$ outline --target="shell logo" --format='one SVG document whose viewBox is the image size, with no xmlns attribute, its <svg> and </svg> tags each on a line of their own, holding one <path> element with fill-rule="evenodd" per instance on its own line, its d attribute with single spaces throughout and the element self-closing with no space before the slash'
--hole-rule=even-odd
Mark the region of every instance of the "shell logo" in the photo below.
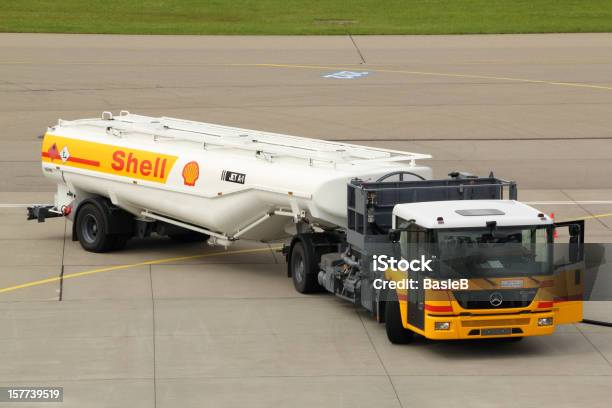
<svg viewBox="0 0 612 408">
<path fill-rule="evenodd" d="M 184 166 L 182 173 L 183 180 L 185 185 L 190 186 L 194 186 L 199 177 L 199 166 L 197 162 L 191 161 Z"/>
</svg>

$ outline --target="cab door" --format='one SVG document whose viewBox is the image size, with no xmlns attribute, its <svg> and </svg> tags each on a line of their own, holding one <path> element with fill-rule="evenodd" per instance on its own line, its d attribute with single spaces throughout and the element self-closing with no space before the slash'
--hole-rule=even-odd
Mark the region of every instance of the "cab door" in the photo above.
<svg viewBox="0 0 612 408">
<path fill-rule="evenodd" d="M 554 268 L 552 291 L 553 303 L 553 310 L 555 310 L 555 323 L 560 324 L 578 322 L 582 320 L 583 310 L 583 297 L 584 289 L 583 274 L 585 266 L 584 259 L 584 220 L 554 223 L 553 269 Z"/>
<path fill-rule="evenodd" d="M 424 330 L 425 320 L 425 291 L 423 287 L 424 272 L 420 271 L 410 271 L 408 277 L 415 282 L 415 288 L 407 291 L 407 322 L 414 327 Z M 413 224 L 409 227 L 407 236 L 409 248 L 407 252 L 410 258 L 406 260 L 418 259 L 423 255 L 427 256 L 427 251 L 429 240 L 427 230 Z"/>
</svg>

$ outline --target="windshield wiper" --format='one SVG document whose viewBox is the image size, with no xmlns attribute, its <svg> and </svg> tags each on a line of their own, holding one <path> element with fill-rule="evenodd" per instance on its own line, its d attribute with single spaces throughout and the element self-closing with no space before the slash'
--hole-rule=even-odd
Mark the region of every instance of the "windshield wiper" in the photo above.
<svg viewBox="0 0 612 408">
<path fill-rule="evenodd" d="M 535 283 L 539 285 L 541 282 L 537 279 L 531 276 L 528 276 L 528 278 L 535 282 Z"/>
<path fill-rule="evenodd" d="M 490 279 L 486 277 L 483 277 L 483 279 L 493 286 L 497 286 L 495 282 Z"/>
</svg>

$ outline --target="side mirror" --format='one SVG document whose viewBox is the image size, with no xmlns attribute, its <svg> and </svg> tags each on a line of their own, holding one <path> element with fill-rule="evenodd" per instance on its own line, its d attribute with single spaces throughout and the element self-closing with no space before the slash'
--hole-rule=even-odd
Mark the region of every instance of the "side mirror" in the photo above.
<svg viewBox="0 0 612 408">
<path fill-rule="evenodd" d="M 576 224 L 572 224 L 568 226 L 568 231 L 571 237 L 577 237 L 581 234 L 580 225 Z"/>
<path fill-rule="evenodd" d="M 568 231 L 570 235 L 570 240 L 569 253 L 570 261 L 574 263 L 581 261 L 581 250 L 579 242 L 581 231 L 580 225 L 576 224 L 572 224 L 568 226 Z"/>
<path fill-rule="evenodd" d="M 388 234 L 389 240 L 394 243 L 399 242 L 400 238 L 400 232 L 399 230 L 391 229 Z"/>
</svg>

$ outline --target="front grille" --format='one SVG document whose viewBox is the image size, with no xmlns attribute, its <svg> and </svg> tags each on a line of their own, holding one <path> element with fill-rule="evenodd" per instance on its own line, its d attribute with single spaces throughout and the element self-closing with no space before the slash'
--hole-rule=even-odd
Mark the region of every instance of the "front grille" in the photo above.
<svg viewBox="0 0 612 408">
<path fill-rule="evenodd" d="M 519 308 L 528 307 L 533 300 L 537 292 L 537 288 L 532 289 L 517 289 L 495 290 L 482 290 L 454 291 L 453 294 L 460 306 L 464 309 L 496 309 Z"/>
<path fill-rule="evenodd" d="M 515 318 L 513 319 L 501 319 L 479 320 L 470 320 L 462 321 L 461 324 L 462 327 L 484 327 L 507 326 L 518 326 L 529 325 L 530 321 L 530 318 Z"/>
<path fill-rule="evenodd" d="M 483 329 L 482 331 L 479 329 L 473 329 L 467 334 L 470 336 L 477 336 L 482 334 L 483 336 L 492 334 L 492 333 L 483 331 L 487 329 Z M 509 329 L 511 334 L 523 334 L 523 330 L 519 328 L 513 328 Z"/>
</svg>

